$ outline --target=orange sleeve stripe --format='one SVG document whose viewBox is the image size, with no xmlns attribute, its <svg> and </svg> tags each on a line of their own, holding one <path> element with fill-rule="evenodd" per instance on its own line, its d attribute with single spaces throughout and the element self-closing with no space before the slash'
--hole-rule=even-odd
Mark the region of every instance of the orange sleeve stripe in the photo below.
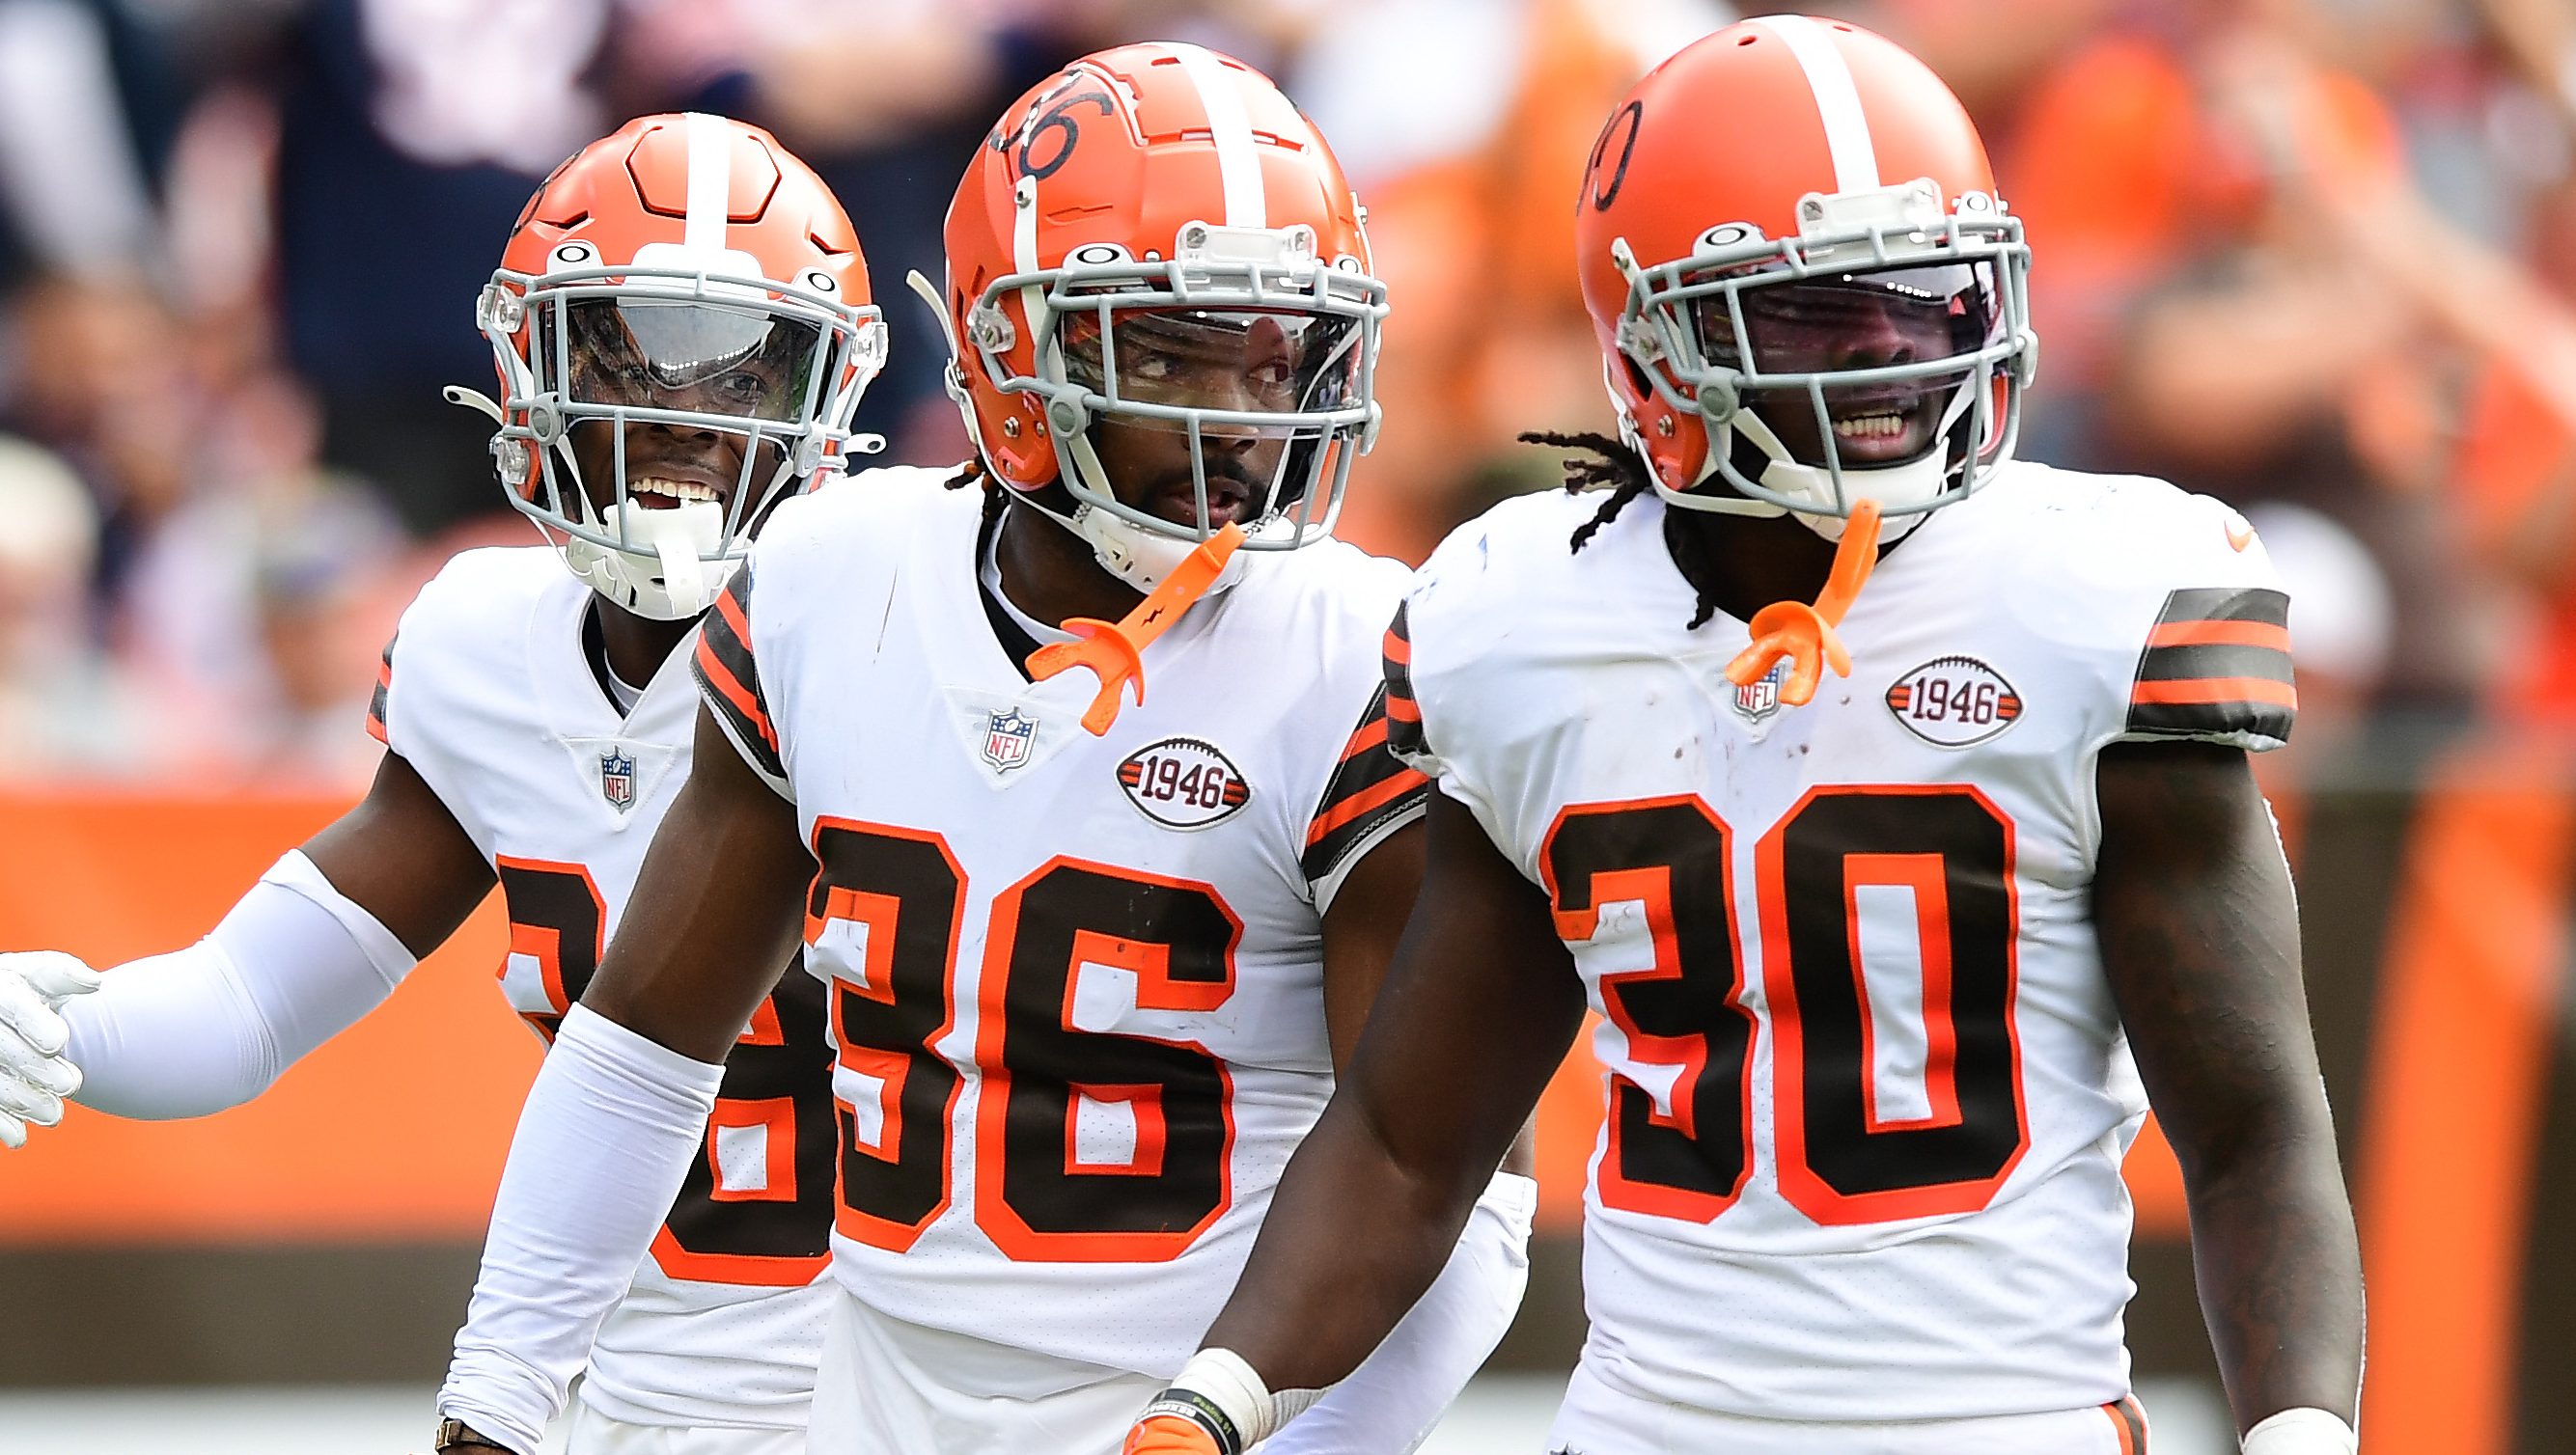
<svg viewBox="0 0 2576 1455">
<path fill-rule="evenodd" d="M 743 689 L 730 671 L 725 668 L 703 635 L 697 647 L 697 662 L 706 680 L 715 687 L 746 721 L 756 728 L 766 746 L 774 753 L 779 747 L 772 725 L 756 698 Z"/>
<path fill-rule="evenodd" d="M 1373 748 L 1380 748 L 1387 742 L 1388 726 L 1384 716 L 1373 717 L 1356 731 L 1346 745 L 1340 760 L 1345 762 Z"/>
<path fill-rule="evenodd" d="M 365 727 L 368 734 L 389 749 L 390 743 L 388 730 L 382 718 L 371 711 L 366 720 Z"/>
<path fill-rule="evenodd" d="M 2165 623 L 2155 627 L 2147 641 L 2148 648 L 2203 645 L 2225 645 L 2276 649 L 2286 653 L 2292 649 L 2288 628 L 2279 624 L 2251 621 L 2204 620 Z"/>
<path fill-rule="evenodd" d="M 2295 710 L 2298 701 L 2292 684 L 2261 678 L 2140 681 L 2133 686 L 2132 705 L 2193 705 L 2244 702 L 2258 702 Z"/>
<path fill-rule="evenodd" d="M 1342 826 L 1406 794 L 1426 788 L 1428 779 L 1417 770 L 1406 768 L 1396 774 L 1343 800 L 1316 818 L 1310 830 L 1307 845 L 1311 847 Z"/>
<path fill-rule="evenodd" d="M 1401 665 L 1410 665 L 1411 651 L 1409 640 L 1391 628 L 1385 635 L 1383 643 L 1383 654 L 1387 661 Z"/>
<path fill-rule="evenodd" d="M 718 595 L 717 609 L 731 628 L 736 638 L 742 645 L 747 655 L 750 651 L 751 633 L 743 610 L 734 590 L 730 586 Z"/>
<path fill-rule="evenodd" d="M 1390 719 L 1410 724 L 1420 724 L 1421 717 L 1418 705 L 1411 698 L 1389 693 L 1386 702 L 1386 716 Z"/>
</svg>

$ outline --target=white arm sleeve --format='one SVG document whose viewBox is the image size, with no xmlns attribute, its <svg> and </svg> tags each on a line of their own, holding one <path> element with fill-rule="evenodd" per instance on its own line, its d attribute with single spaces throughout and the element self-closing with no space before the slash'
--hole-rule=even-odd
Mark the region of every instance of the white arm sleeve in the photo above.
<svg viewBox="0 0 2576 1455">
<path fill-rule="evenodd" d="M 713 1109 L 724 1068 L 682 1056 L 576 1003 L 566 1016 L 526 1102 L 501 1184 L 476 1286 L 437 1408 L 518 1452 L 534 1452 L 548 1422 L 562 1411 L 571 1378 L 582 1368 L 599 1326 L 624 1295 L 678 1192 Z"/>
<path fill-rule="evenodd" d="M 1352 1374 L 1329 1388 L 1313 1406 L 1290 1420 L 1260 1448 L 1260 1455 L 1335 1455 L 1354 1450 L 1413 1451 L 1425 1440 L 1506 1332 L 1520 1305 L 1527 1281 L 1527 1248 L 1538 1194 L 1534 1180 L 1500 1172 L 1476 1205 L 1456 1247 L 1437 1279 L 1382 1343 Z"/>
<path fill-rule="evenodd" d="M 289 1066 L 379 1005 L 414 967 L 414 957 L 372 915 L 340 894 L 302 852 L 294 850 L 273 865 L 208 936 L 185 950 L 133 962 L 108 972 L 98 992 L 67 1002 L 60 1012 L 72 1032 L 65 1055 L 84 1075 L 77 1102 L 114 1115 L 151 1120 L 202 1116 L 230 1108 L 262 1093 Z"/>
</svg>

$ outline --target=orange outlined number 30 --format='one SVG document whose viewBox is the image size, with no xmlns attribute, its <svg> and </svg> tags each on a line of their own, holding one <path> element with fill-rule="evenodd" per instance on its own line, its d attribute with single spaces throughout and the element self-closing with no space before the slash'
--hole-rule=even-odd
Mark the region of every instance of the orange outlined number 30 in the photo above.
<svg viewBox="0 0 2576 1455">
<path fill-rule="evenodd" d="M 1755 861 L 1774 1090 L 1774 1146 L 1782 1195 L 1819 1224 L 1855 1224 L 1973 1211 L 1989 1203 L 2029 1146 L 2014 1007 L 2019 978 L 2012 822 L 1970 786 L 1838 786 L 1813 790 L 1759 840 Z M 1743 1004 L 1744 964 L 1728 827 L 1695 796 L 1569 806 L 1552 825 L 1539 857 L 1562 937 L 1577 946 L 1602 935 L 1605 905 L 1635 903 L 1652 964 L 1600 975 L 1601 998 L 1635 1065 L 1674 1068 L 1666 1096 L 1614 1073 L 1599 1194 L 1609 1207 L 1706 1222 L 1733 1205 L 1748 1175 L 1752 1115 L 1744 1077 L 1760 1027 Z M 1875 886 L 1909 891 L 1921 964 L 1925 1115 L 1884 1116 L 1877 1097 L 1874 1011 L 1861 951 L 1861 891 Z"/>
</svg>

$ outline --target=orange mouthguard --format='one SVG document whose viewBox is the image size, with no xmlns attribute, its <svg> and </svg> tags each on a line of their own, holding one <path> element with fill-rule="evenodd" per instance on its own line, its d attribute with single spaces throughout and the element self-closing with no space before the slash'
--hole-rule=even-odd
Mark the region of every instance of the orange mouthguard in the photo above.
<svg viewBox="0 0 2576 1455">
<path fill-rule="evenodd" d="M 1828 665 L 1837 675 L 1848 676 L 1852 669 L 1850 654 L 1836 629 L 1869 577 L 1875 563 L 1882 514 L 1875 500 L 1864 499 L 1854 506 L 1836 550 L 1827 585 L 1815 604 L 1781 601 L 1759 610 L 1748 625 L 1753 641 L 1730 661 L 1724 674 L 1739 687 L 1760 681 L 1782 657 L 1792 664 L 1780 690 L 1780 701 L 1793 707 L 1810 703 Z"/>
<path fill-rule="evenodd" d="M 1246 535 L 1241 525 L 1231 523 L 1194 548 L 1144 600 L 1116 624 L 1091 618 L 1072 618 L 1062 625 L 1079 640 L 1045 646 L 1029 658 L 1028 667 L 1034 680 L 1045 681 L 1075 666 L 1089 667 L 1101 684 L 1081 724 L 1095 736 L 1105 735 L 1120 710 L 1120 686 L 1132 681 L 1137 705 L 1146 699 L 1141 653 L 1212 586 Z"/>
</svg>

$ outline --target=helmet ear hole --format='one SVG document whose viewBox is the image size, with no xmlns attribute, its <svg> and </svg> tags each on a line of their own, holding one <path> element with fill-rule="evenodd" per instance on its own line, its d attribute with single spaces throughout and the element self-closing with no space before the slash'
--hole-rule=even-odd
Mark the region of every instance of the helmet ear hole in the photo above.
<svg viewBox="0 0 2576 1455">
<path fill-rule="evenodd" d="M 1630 392 L 1639 399 L 1651 397 L 1653 393 L 1652 381 L 1637 361 L 1623 350 L 1617 353 L 1616 358 Z"/>
</svg>

